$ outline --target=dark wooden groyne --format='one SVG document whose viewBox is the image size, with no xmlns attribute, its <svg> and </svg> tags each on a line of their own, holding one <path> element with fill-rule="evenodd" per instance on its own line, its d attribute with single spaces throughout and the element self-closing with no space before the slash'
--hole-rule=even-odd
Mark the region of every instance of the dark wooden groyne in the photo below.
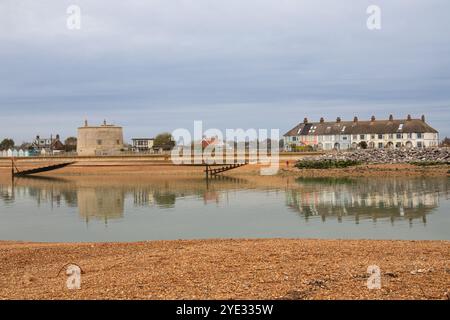
<svg viewBox="0 0 450 320">
<path fill-rule="evenodd" d="M 206 167 L 205 172 L 207 180 L 208 178 L 216 176 L 221 173 L 234 169 L 247 165 L 249 163 L 245 162 L 247 163 L 239 163 L 223 165 L 218 168 L 213 167 L 210 165 L 205 165 Z"/>
<path fill-rule="evenodd" d="M 75 163 L 76 162 L 67 162 L 51 165 L 25 170 L 20 171 L 17 167 L 15 162 L 14 159 L 11 159 L 12 163 L 12 176 L 15 177 L 22 177 L 31 175 L 41 173 L 47 172 L 63 168 Z"/>
</svg>

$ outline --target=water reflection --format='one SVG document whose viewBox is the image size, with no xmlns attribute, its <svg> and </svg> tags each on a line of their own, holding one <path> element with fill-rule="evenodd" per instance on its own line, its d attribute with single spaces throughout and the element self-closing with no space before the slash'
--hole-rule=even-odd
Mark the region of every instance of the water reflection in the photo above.
<svg viewBox="0 0 450 320">
<path fill-rule="evenodd" d="M 94 187 L 82 187 L 76 190 L 76 197 L 80 216 L 86 220 L 93 219 L 104 220 L 106 224 L 109 219 L 113 219 L 122 218 L 124 214 L 125 191 L 119 187 L 102 187 L 98 188 Z"/>
<path fill-rule="evenodd" d="M 81 218 L 87 222 L 91 220 L 102 220 L 106 222 L 111 219 L 122 219 L 126 210 L 126 199 L 130 198 L 135 208 L 147 207 L 161 209 L 174 209 L 178 200 L 190 197 L 202 201 L 205 205 L 222 203 L 228 189 L 241 190 L 249 187 L 247 181 L 235 179 L 211 181 L 207 183 L 202 179 L 174 180 L 156 180 L 136 181 L 123 178 L 119 181 L 91 179 L 42 179 L 20 178 L 14 184 L 0 184 L 0 198 L 6 206 L 13 206 L 17 199 L 33 199 L 37 206 L 48 205 L 52 207 L 62 207 L 77 208 Z M 393 223 L 399 219 L 419 219 L 425 224 L 430 213 L 439 206 L 440 195 L 448 195 L 449 178 L 423 179 L 333 179 L 303 178 L 296 180 L 295 184 L 284 190 L 286 206 L 297 213 L 307 221 L 312 217 L 319 217 L 324 221 L 330 218 L 337 219 L 340 223 L 344 219 L 352 219 L 357 223 L 362 219 L 371 219 L 375 222 L 380 219 L 388 219 Z M 246 199 L 246 195 L 242 194 L 238 201 L 252 201 Z M 281 186 L 272 188 L 283 191 Z"/>
<path fill-rule="evenodd" d="M 153 180 L 137 181 L 121 177 L 118 181 L 114 179 L 107 179 L 103 181 L 94 179 L 58 179 L 26 177 L 18 179 L 12 184 L 0 183 L 0 198 L 6 206 L 11 206 L 19 199 L 31 199 L 35 201 L 37 208 L 45 204 L 51 207 L 59 207 L 63 205 L 78 209 L 80 217 L 87 221 L 91 220 L 100 220 L 107 221 L 113 219 L 119 219 L 124 217 L 126 199 L 129 197 L 133 199 L 133 205 L 138 208 L 145 207 L 155 207 L 159 209 L 174 209 L 177 199 L 192 197 L 203 200 L 204 204 L 214 203 L 218 204 L 221 200 L 221 190 L 237 189 L 248 183 L 242 179 L 228 178 L 211 179 L 207 182 L 200 178 L 185 180 Z"/>
<path fill-rule="evenodd" d="M 375 222 L 379 219 L 388 219 L 393 223 L 399 219 L 408 219 L 411 224 L 414 219 L 419 219 L 426 225 L 428 215 L 439 206 L 440 195 L 448 196 L 449 178 L 427 179 L 417 178 L 413 179 L 395 178 L 386 179 L 362 178 L 355 179 L 311 178 L 301 178 L 296 181 L 299 188 L 286 191 L 286 205 L 298 213 L 308 221 L 310 217 L 319 216 L 324 221 L 330 218 L 336 218 L 340 223 L 345 218 L 352 218 L 357 224 L 362 219 L 371 219 Z"/>
<path fill-rule="evenodd" d="M 300 179 L 276 177 L 252 177 L 247 180 L 212 180 L 207 183 L 203 178 L 135 176 L 75 176 L 62 179 L 16 179 L 13 184 L 0 178 L 0 233 L 2 240 L 55 241 L 128 241 L 174 239 L 295 237 L 304 238 L 334 238 L 425 239 L 449 239 L 450 216 L 449 183 L 449 178 L 379 179 Z"/>
</svg>

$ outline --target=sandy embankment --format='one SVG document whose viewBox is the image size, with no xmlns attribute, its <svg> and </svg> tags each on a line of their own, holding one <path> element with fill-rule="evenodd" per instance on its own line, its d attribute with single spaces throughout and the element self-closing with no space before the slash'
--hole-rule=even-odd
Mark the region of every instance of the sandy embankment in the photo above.
<svg viewBox="0 0 450 320">
<path fill-rule="evenodd" d="M 145 174 L 157 176 L 173 175 L 196 176 L 204 175 L 204 166 L 178 166 L 163 157 L 144 157 L 100 157 L 67 159 L 63 158 L 27 158 L 16 160 L 17 170 L 25 170 L 68 161 L 77 161 L 72 166 L 42 174 L 46 176 L 93 175 L 138 175 Z M 306 169 L 300 170 L 294 167 L 295 163 L 301 156 L 285 156 L 280 158 L 278 176 L 311 177 L 385 176 L 449 176 L 450 166 L 446 165 L 432 166 L 426 166 L 422 167 L 408 164 L 383 164 L 361 165 L 353 167 L 338 169 Z M 250 176 L 259 176 L 262 165 L 248 165 L 243 167 L 226 172 L 222 175 L 237 177 Z M 11 163 L 9 159 L 1 158 L 0 163 L 0 176 L 11 176 Z"/>
<path fill-rule="evenodd" d="M 215 299 L 448 299 L 450 286 L 450 242 L 446 241 L 291 240 L 280 239 L 262 240 L 208 240 L 186 241 L 160 241 L 137 243 L 81 244 L 43 244 L 0 242 L 0 299 Z M 65 273 L 57 274 L 66 263 L 76 263 L 83 269 L 81 290 L 67 290 Z M 369 290 L 367 286 L 367 269 L 369 265 L 378 265 L 381 269 L 381 289 Z"/>
</svg>

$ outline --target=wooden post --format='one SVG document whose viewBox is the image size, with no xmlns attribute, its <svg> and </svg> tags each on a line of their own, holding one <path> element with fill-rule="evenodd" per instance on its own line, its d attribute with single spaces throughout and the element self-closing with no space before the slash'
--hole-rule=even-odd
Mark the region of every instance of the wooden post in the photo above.
<svg viewBox="0 0 450 320">
<path fill-rule="evenodd" d="M 11 171 L 12 179 L 13 181 L 15 176 L 14 169 L 14 159 L 15 158 L 11 157 Z"/>
</svg>

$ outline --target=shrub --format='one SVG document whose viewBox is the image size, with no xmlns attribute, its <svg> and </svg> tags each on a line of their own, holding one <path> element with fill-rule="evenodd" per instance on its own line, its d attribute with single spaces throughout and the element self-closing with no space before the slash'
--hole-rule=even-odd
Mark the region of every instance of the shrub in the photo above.
<svg viewBox="0 0 450 320">
<path fill-rule="evenodd" d="M 301 146 L 292 145 L 291 148 L 292 146 L 292 151 L 297 152 L 309 152 L 314 150 L 314 148 L 313 147 L 309 145 Z"/>
<path fill-rule="evenodd" d="M 299 168 L 300 169 L 320 169 L 341 168 L 345 168 L 347 167 L 359 165 L 360 163 L 359 161 L 351 160 L 330 160 L 326 159 L 324 160 L 300 160 L 296 163 L 295 167 Z"/>
</svg>

